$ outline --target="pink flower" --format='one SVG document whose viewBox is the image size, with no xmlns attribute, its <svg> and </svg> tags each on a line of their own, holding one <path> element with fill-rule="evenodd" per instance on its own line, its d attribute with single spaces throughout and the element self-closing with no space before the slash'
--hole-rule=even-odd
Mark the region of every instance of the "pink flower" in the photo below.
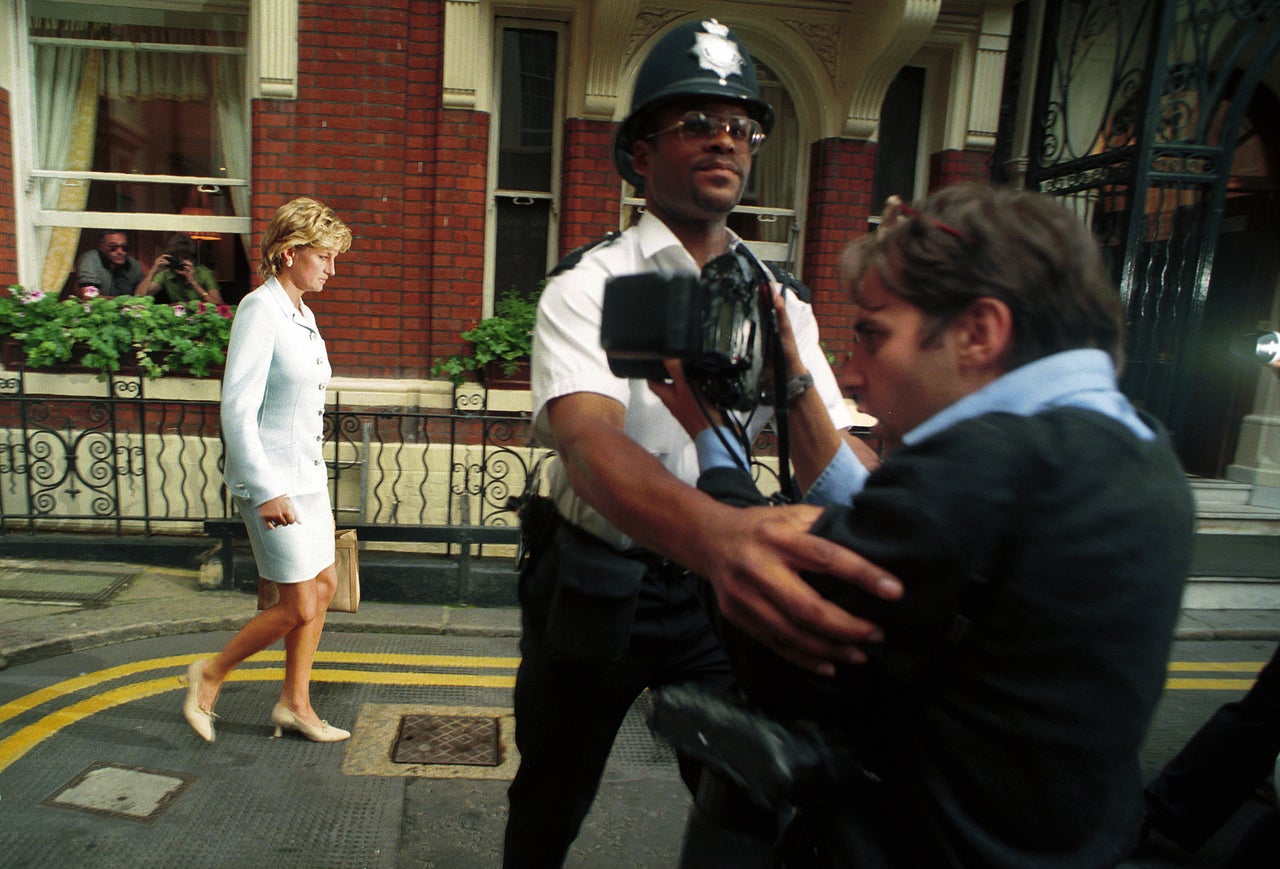
<svg viewBox="0 0 1280 869">
<path fill-rule="evenodd" d="M 81 288 L 81 294 L 84 299 L 94 299 L 100 297 L 100 290 L 95 286 L 89 285 Z"/>
<path fill-rule="evenodd" d="M 187 312 L 186 308 L 183 305 L 177 304 L 173 306 L 173 310 L 176 317 L 182 317 L 186 316 Z"/>
<path fill-rule="evenodd" d="M 232 310 L 230 306 L 225 304 L 217 305 L 217 313 L 224 318 L 232 318 Z"/>
<path fill-rule="evenodd" d="M 27 304 L 31 304 L 40 301 L 45 295 L 43 291 L 38 289 L 31 289 L 23 291 L 19 298 L 22 303 Z"/>
</svg>

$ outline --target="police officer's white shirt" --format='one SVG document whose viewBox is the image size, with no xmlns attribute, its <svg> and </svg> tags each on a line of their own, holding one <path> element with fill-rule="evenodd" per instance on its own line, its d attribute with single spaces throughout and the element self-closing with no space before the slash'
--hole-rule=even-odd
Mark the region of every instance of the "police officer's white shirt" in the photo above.
<svg viewBox="0 0 1280 869">
<path fill-rule="evenodd" d="M 642 379 L 621 379 L 612 374 L 600 342 L 604 285 L 608 277 L 645 272 L 699 273 L 697 262 L 661 220 L 646 212 L 638 224 L 627 229 L 611 242 L 592 249 L 572 268 L 550 279 L 541 296 L 532 345 L 531 384 L 535 434 L 542 445 L 557 447 L 544 409 L 552 399 L 579 392 L 597 393 L 620 402 L 625 408 L 625 432 L 663 464 L 673 475 L 692 486 L 699 474 L 696 447 L 680 425 Z M 818 328 L 810 306 L 788 292 L 787 309 L 803 360 L 837 428 L 847 428 L 854 424 L 820 344 Z M 572 492 L 560 462 L 549 467 L 550 493 L 562 517 L 622 549 L 633 543 Z M 754 440 L 772 416 L 772 409 L 763 407 L 748 415 L 747 429 Z"/>
</svg>

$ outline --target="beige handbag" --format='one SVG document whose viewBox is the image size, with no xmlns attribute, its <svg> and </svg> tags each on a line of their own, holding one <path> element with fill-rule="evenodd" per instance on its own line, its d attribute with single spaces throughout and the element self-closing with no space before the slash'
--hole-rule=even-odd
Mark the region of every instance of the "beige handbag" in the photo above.
<svg viewBox="0 0 1280 869">
<path fill-rule="evenodd" d="M 355 529 L 343 529 L 335 531 L 335 569 L 337 577 L 337 587 L 326 611 L 354 613 L 358 611 L 360 596 L 357 535 Z M 258 584 L 258 595 L 257 608 L 262 611 L 272 606 L 280 599 L 277 583 L 259 578 Z"/>
</svg>

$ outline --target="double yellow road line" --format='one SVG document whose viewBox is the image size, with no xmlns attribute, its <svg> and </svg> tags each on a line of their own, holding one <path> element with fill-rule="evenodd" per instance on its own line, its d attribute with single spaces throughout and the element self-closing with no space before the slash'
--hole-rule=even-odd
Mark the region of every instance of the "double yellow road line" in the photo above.
<svg viewBox="0 0 1280 869">
<path fill-rule="evenodd" d="M 1166 690 L 1246 691 L 1251 687 L 1257 674 L 1266 662 L 1170 662 L 1168 669 L 1169 675 L 1166 680 Z M 1224 674 L 1244 674 L 1228 677 L 1221 675 L 1215 678 L 1175 675 L 1185 673 Z"/>
<path fill-rule="evenodd" d="M 0 706 L 0 725 L 18 716 L 78 693 L 93 690 L 116 680 L 129 679 L 145 673 L 176 668 L 177 672 L 107 689 L 53 711 L 0 740 L 0 772 L 64 728 L 100 712 L 130 702 L 183 688 L 181 677 L 189 663 L 209 653 L 148 659 L 95 671 L 43 688 Z M 314 681 L 403 686 L 462 686 L 509 689 L 514 686 L 518 657 L 458 656 L 366 653 L 318 652 L 315 664 L 346 665 L 339 668 L 316 667 L 311 674 Z M 1166 690 L 1247 691 L 1264 662 L 1170 662 Z M 230 674 L 229 681 L 282 681 L 283 667 L 242 666 Z M 251 657 L 245 664 L 284 663 L 283 651 L 266 651 Z"/>
<path fill-rule="evenodd" d="M 101 691 L 51 712 L 0 741 L 0 772 L 18 760 L 33 748 L 66 727 L 98 713 L 129 702 L 184 688 L 181 678 L 190 662 L 210 655 L 206 653 L 147 659 L 100 670 L 56 683 L 0 706 L 0 725 L 20 715 L 114 681 L 156 671 L 177 668 L 176 673 L 134 682 Z M 315 664 L 342 664 L 343 668 L 314 667 L 312 681 L 407 686 L 462 686 L 509 689 L 514 686 L 518 657 L 462 656 L 324 652 L 317 652 Z M 231 673 L 227 681 L 282 681 L 284 668 L 242 666 Z M 246 665 L 285 661 L 283 651 L 266 651 L 248 658 Z M 363 665 L 381 669 L 358 669 Z"/>
</svg>

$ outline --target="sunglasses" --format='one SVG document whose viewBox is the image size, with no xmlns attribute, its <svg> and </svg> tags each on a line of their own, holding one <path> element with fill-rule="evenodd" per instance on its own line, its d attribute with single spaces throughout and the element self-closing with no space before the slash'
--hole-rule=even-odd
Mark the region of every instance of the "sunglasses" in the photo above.
<svg viewBox="0 0 1280 869">
<path fill-rule="evenodd" d="M 755 154 L 767 136 L 760 123 L 753 119 L 745 116 L 709 114 L 701 111 L 691 111 L 686 113 L 674 124 L 645 137 L 650 140 L 676 130 L 683 141 L 701 143 L 716 137 L 724 130 L 736 144 L 745 143 L 750 154 Z"/>
</svg>

